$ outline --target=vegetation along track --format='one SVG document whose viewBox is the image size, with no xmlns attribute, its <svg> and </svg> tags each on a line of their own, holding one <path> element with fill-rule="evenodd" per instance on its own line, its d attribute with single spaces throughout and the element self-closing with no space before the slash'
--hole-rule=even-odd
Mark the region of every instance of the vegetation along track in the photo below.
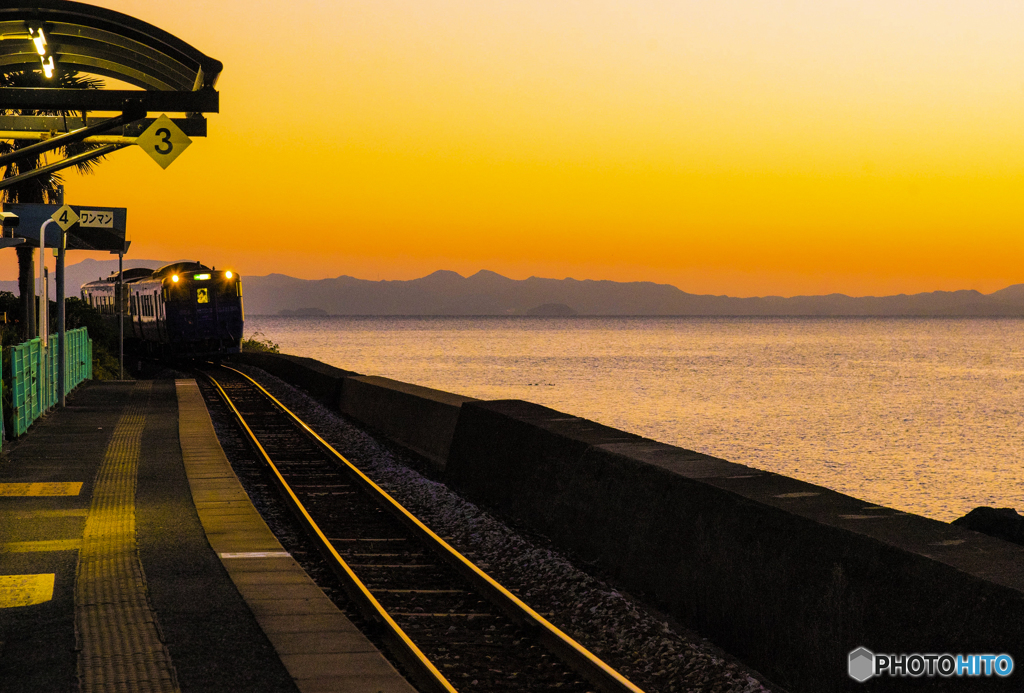
<svg viewBox="0 0 1024 693">
<path fill-rule="evenodd" d="M 370 480 L 251 378 L 228 367 L 204 370 L 269 467 L 285 499 L 379 637 L 421 689 L 428 691 L 596 691 L 641 693 L 639 689 L 543 618 L 441 539 Z"/>
</svg>

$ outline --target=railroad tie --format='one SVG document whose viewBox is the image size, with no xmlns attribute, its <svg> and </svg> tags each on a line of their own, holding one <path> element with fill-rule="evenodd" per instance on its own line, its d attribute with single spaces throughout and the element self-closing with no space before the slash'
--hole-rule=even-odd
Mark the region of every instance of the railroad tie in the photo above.
<svg viewBox="0 0 1024 693">
<path fill-rule="evenodd" d="M 170 656 L 160 637 L 155 613 L 151 605 L 136 543 L 135 500 L 141 441 L 152 381 L 135 384 L 128 404 L 116 426 L 97 475 L 79 556 L 75 589 L 75 621 L 79 647 L 78 668 L 82 692 L 120 690 L 177 693 L 179 689 Z"/>
</svg>

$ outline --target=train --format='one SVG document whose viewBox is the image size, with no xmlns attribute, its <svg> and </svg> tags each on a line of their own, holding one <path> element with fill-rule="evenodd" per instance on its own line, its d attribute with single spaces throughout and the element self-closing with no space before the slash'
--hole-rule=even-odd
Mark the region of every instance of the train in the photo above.
<svg viewBox="0 0 1024 693">
<path fill-rule="evenodd" d="M 130 340 L 141 355 L 164 357 L 206 357 L 240 352 L 243 335 L 244 313 L 241 278 L 236 272 L 208 267 L 199 262 L 177 262 L 156 269 L 142 268 L 125 269 L 121 274 L 124 307 L 126 348 Z M 84 284 L 81 288 L 82 299 L 116 323 L 118 313 L 117 286 L 118 273 L 114 272 L 106 278 Z"/>
</svg>

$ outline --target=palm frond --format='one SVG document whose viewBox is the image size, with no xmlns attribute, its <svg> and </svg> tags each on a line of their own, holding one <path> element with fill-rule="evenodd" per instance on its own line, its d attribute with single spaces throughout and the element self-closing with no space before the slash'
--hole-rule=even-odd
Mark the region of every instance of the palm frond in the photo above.
<svg viewBox="0 0 1024 693">
<path fill-rule="evenodd" d="M 0 73 L 0 87 L 79 89 L 101 89 L 105 86 L 102 79 L 72 70 L 58 70 L 54 78 L 47 80 L 40 71 L 21 71 Z M 41 202 L 55 203 L 58 198 L 59 187 L 63 182 L 63 177 L 56 173 L 30 180 L 16 186 L 0 191 L 0 200 L 8 202 Z M 10 163 L 4 168 L 2 178 L 7 179 L 36 168 L 40 165 L 39 157 Z M 78 143 L 53 150 L 64 157 L 72 156 L 98 148 L 103 145 Z M 12 141 L 0 141 L 0 154 L 10 153 L 33 142 L 16 140 Z M 82 174 L 94 174 L 95 167 L 104 157 L 76 164 L 75 168 Z M 20 115 L 73 115 L 72 111 L 38 111 L 22 110 Z M 18 110 L 0 108 L 0 114 L 13 114 Z M 87 112 L 80 112 L 83 121 L 87 116 Z"/>
<path fill-rule="evenodd" d="M 58 150 L 66 157 L 73 156 L 90 151 L 105 146 L 100 144 L 94 144 L 78 143 L 65 146 Z M 101 156 L 76 164 L 75 169 L 80 173 L 84 175 L 90 175 L 95 173 L 95 166 L 103 161 L 107 157 Z"/>
</svg>

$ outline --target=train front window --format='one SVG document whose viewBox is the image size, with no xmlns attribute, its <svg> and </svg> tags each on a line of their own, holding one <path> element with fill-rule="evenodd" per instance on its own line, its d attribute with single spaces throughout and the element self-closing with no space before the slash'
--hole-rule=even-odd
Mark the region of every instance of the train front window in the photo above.
<svg viewBox="0 0 1024 693">
<path fill-rule="evenodd" d="M 197 303 L 204 304 L 209 302 L 209 296 L 207 288 L 197 288 Z"/>
</svg>

